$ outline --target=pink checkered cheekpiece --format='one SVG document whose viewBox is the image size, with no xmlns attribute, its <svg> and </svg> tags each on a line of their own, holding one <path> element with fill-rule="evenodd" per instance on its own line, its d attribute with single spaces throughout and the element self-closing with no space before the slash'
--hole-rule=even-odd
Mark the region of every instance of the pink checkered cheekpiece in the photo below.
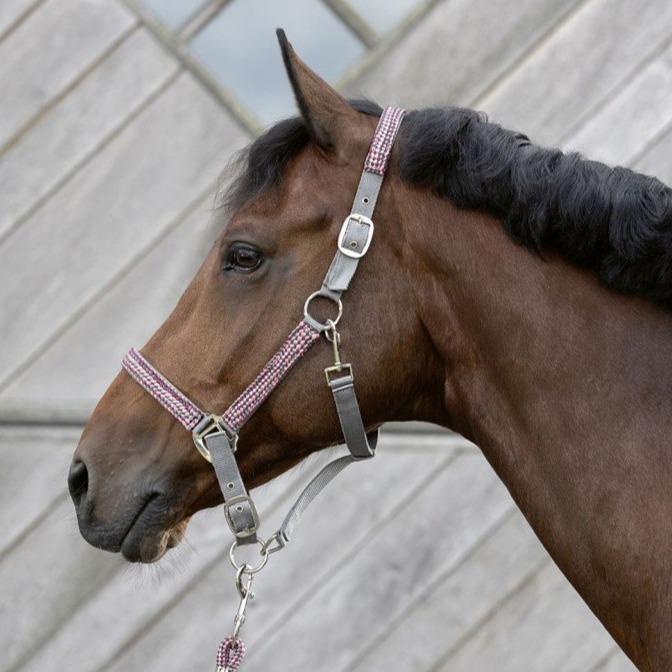
<svg viewBox="0 0 672 672">
<path fill-rule="evenodd" d="M 386 107 L 380 118 L 368 153 L 365 161 L 364 170 L 368 172 L 383 176 L 386 170 L 393 143 L 400 125 L 405 114 L 405 110 L 401 108 L 391 107 Z"/>
<path fill-rule="evenodd" d="M 291 333 L 278 351 L 269 361 L 254 380 L 224 413 L 223 417 L 228 426 L 236 432 L 241 428 L 283 379 L 294 365 L 320 337 L 320 332 L 302 320 Z"/>
</svg>

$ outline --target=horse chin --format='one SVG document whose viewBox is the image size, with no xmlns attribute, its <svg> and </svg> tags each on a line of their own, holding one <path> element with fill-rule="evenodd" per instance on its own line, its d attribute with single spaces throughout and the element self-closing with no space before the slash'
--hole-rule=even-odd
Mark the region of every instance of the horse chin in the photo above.
<svg viewBox="0 0 672 672">
<path fill-rule="evenodd" d="M 142 532 L 131 530 L 124 540 L 120 549 L 123 556 L 129 562 L 149 564 L 157 562 L 171 549 L 179 545 L 183 540 L 189 521 L 189 517 L 171 528 L 159 531 L 154 530 Z"/>
</svg>

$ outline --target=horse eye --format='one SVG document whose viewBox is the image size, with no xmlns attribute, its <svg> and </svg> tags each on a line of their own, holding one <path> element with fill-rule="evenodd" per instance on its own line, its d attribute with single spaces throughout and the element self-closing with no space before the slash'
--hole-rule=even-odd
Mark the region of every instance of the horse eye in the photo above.
<svg viewBox="0 0 672 672">
<path fill-rule="evenodd" d="M 255 271 L 261 264 L 263 260 L 263 256 L 261 252 L 250 245 L 238 243 L 231 246 L 228 251 L 224 269 L 248 273 Z"/>
</svg>

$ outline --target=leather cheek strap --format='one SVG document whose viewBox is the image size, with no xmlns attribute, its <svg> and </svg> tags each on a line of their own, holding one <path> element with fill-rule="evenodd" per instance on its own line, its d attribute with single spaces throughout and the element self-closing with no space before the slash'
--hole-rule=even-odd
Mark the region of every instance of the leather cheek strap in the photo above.
<svg viewBox="0 0 672 672">
<path fill-rule="evenodd" d="M 330 380 L 329 385 L 331 389 L 345 442 L 351 454 L 354 459 L 366 459 L 374 456 L 377 439 L 377 432 L 372 435 L 374 441 L 370 442 L 365 430 L 354 386 L 353 375 L 349 374 Z"/>
<path fill-rule="evenodd" d="M 205 437 L 206 446 L 210 453 L 212 462 L 224 499 L 224 514 L 228 525 L 240 545 L 257 543 L 257 531 L 259 524 L 259 518 L 254 504 L 247 491 L 236 460 L 234 448 L 231 440 L 226 433 L 222 432 L 209 435 Z"/>
</svg>

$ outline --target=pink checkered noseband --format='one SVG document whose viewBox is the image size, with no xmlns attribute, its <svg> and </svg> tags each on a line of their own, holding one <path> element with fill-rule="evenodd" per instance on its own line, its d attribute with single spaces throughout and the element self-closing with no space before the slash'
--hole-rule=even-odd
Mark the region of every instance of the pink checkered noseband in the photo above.
<svg viewBox="0 0 672 672">
<path fill-rule="evenodd" d="M 351 364 L 341 362 L 339 350 L 340 336 L 336 328 L 343 311 L 341 296 L 347 289 L 360 261 L 368 251 L 374 233 L 373 214 L 393 144 L 405 112 L 399 108 L 388 107 L 382 113 L 366 158 L 363 171 L 350 215 L 345 219 L 338 237 L 336 254 L 320 289 L 309 296 L 304 306 L 304 317 L 289 335 L 280 348 L 252 382 L 221 415 L 206 413 L 169 381 L 135 349 L 131 349 L 123 359 L 122 365 L 129 375 L 192 433 L 194 442 L 201 455 L 213 464 L 224 498 L 225 517 L 235 537 L 229 555 L 237 573 L 237 585 L 241 598 L 233 635 L 221 643 L 218 660 L 219 670 L 236 670 L 245 650 L 237 635 L 243 622 L 253 576 L 265 565 L 270 554 L 284 547 L 289 541 L 293 529 L 301 514 L 318 493 L 349 463 L 374 456 L 377 433 L 367 435 L 356 398 Z M 276 533 L 265 542 L 257 538 L 259 518 L 242 480 L 234 455 L 239 431 L 298 361 L 323 334 L 331 342 L 334 354 L 334 364 L 325 369 L 327 382 L 332 392 L 345 442 L 350 453 L 331 462 L 308 484 Z M 337 314 L 334 319 L 321 322 L 311 317 L 310 303 L 319 296 L 336 304 Z M 238 545 L 259 543 L 262 556 L 257 566 L 236 562 L 235 551 Z"/>
</svg>

